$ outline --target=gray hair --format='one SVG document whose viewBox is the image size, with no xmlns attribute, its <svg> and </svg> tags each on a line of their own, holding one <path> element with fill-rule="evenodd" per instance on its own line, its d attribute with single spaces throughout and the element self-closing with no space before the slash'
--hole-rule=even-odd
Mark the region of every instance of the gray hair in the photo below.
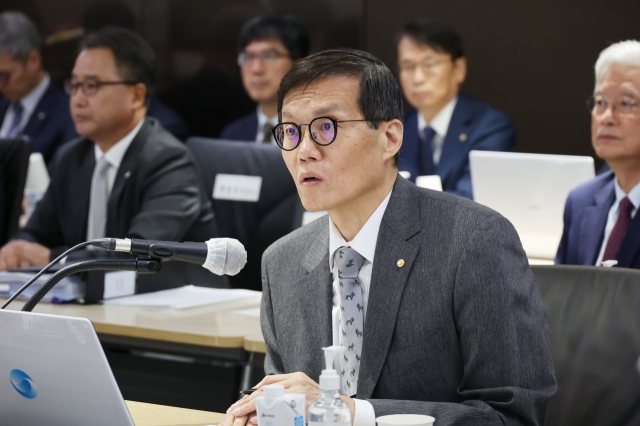
<svg viewBox="0 0 640 426">
<path fill-rule="evenodd" d="M 38 30 L 32 21 L 23 13 L 14 11 L 6 12 L 0 14 L 0 52 L 9 52 L 13 60 L 25 60 L 32 50 L 40 50 L 41 42 Z"/>
<path fill-rule="evenodd" d="M 605 75 L 613 65 L 623 65 L 636 67 L 640 67 L 640 42 L 635 40 L 628 40 L 612 44 L 601 52 L 595 66 L 596 90 L 599 83 L 601 82 Z"/>
</svg>

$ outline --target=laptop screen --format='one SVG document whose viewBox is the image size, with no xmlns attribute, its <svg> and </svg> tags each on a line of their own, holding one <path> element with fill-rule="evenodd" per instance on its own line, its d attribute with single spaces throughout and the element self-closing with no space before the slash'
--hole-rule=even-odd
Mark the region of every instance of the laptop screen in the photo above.
<svg viewBox="0 0 640 426">
<path fill-rule="evenodd" d="M 3 425 L 65 425 L 69 426 L 104 425 L 134 425 L 91 322 L 87 319 L 23 312 L 0 310 L 0 411 Z"/>
</svg>

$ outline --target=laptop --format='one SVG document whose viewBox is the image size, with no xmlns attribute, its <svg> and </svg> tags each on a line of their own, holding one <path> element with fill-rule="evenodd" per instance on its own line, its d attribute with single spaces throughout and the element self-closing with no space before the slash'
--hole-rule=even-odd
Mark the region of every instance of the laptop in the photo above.
<svg viewBox="0 0 640 426">
<path fill-rule="evenodd" d="M 30 425 L 71 426 L 134 425 L 91 322 L 87 319 L 16 311 L 0 310 L 0 423 L 15 426 Z"/>
<path fill-rule="evenodd" d="M 566 199 L 571 190 L 582 183 L 594 178 L 594 163 L 592 157 L 538 154 L 479 151 L 471 151 L 469 156 L 474 200 L 499 212 L 513 224 L 519 234 L 523 247 L 529 258 L 554 260 L 563 230 L 563 215 Z"/>
</svg>

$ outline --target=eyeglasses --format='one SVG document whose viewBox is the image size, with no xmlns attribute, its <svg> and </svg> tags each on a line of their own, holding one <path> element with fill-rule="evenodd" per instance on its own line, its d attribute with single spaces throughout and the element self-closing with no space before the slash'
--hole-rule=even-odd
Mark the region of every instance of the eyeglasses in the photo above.
<svg viewBox="0 0 640 426">
<path fill-rule="evenodd" d="M 259 53 L 243 52 L 238 55 L 238 64 L 241 68 L 245 65 L 250 65 L 257 60 L 261 60 L 263 63 L 270 64 L 274 63 L 277 59 L 285 57 L 290 59 L 290 55 L 279 52 L 274 49 L 270 49 Z"/>
<path fill-rule="evenodd" d="M 436 59 L 418 63 L 401 63 L 399 66 L 399 72 L 413 75 L 419 67 L 423 74 L 430 75 L 435 73 L 438 66 L 446 62 L 446 59 Z"/>
<path fill-rule="evenodd" d="M 638 100 L 632 96 L 622 96 L 612 103 L 601 96 L 597 96 L 587 99 L 587 106 L 591 114 L 598 116 L 604 114 L 611 106 L 612 114 L 625 115 L 634 115 L 639 113 L 638 108 Z"/>
<path fill-rule="evenodd" d="M 337 136 L 338 123 L 369 121 L 364 119 L 354 120 L 337 120 L 327 117 L 317 117 L 308 124 L 297 124 L 290 122 L 281 123 L 274 127 L 272 131 L 277 144 L 282 149 L 286 151 L 291 151 L 297 148 L 300 143 L 304 138 L 304 134 L 302 131 L 302 126 L 308 126 L 310 130 L 310 135 L 313 141 L 319 145 L 326 146 L 334 142 Z"/>
<path fill-rule="evenodd" d="M 76 92 L 78 88 L 81 88 L 83 93 L 87 96 L 91 96 L 95 95 L 102 86 L 109 85 L 134 85 L 140 83 L 136 81 L 105 81 L 93 80 L 89 79 L 82 82 L 75 82 L 69 79 L 65 81 L 64 87 L 67 94 L 71 95 Z"/>
</svg>

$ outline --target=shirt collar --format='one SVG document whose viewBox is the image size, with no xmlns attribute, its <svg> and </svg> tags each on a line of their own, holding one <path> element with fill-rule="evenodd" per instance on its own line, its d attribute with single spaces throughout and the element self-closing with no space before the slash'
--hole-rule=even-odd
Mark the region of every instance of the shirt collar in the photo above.
<svg viewBox="0 0 640 426">
<path fill-rule="evenodd" d="M 258 128 L 261 133 L 266 123 L 267 123 L 271 124 L 274 128 L 278 123 L 278 117 L 276 114 L 275 116 L 270 118 L 266 116 L 259 105 L 258 104 L 257 110 L 258 124 Z"/>
<path fill-rule="evenodd" d="M 458 98 L 455 97 L 444 106 L 432 120 L 430 123 L 427 123 L 422 114 L 418 110 L 418 129 L 420 135 L 422 132 L 425 127 L 430 126 L 435 131 L 438 136 L 442 137 L 446 136 L 448 129 Z"/>
<path fill-rule="evenodd" d="M 127 150 L 142 126 L 144 122 L 144 118 L 143 117 L 133 130 L 113 146 L 104 154 L 97 144 L 94 144 L 94 150 L 96 163 L 104 156 L 111 166 L 118 169 Z"/>
<path fill-rule="evenodd" d="M 334 256 L 335 252 L 341 247 L 348 246 L 354 249 L 366 260 L 373 263 L 374 259 L 375 250 L 381 222 L 389 202 L 392 190 L 389 193 L 370 217 L 351 242 L 347 242 L 333 223 L 329 217 L 329 256 L 329 266 L 333 272 Z"/>
<path fill-rule="evenodd" d="M 40 100 L 46 91 L 50 83 L 50 77 L 48 73 L 45 73 L 43 80 L 33 89 L 25 96 L 19 101 L 23 109 L 24 116 L 30 116 L 35 109 Z"/>
<path fill-rule="evenodd" d="M 636 184 L 628 194 L 623 191 L 618 182 L 617 177 L 614 181 L 615 185 L 614 184 L 616 198 L 615 203 L 618 205 L 623 198 L 628 197 L 633 205 L 635 211 L 640 205 L 640 183 Z"/>
</svg>

